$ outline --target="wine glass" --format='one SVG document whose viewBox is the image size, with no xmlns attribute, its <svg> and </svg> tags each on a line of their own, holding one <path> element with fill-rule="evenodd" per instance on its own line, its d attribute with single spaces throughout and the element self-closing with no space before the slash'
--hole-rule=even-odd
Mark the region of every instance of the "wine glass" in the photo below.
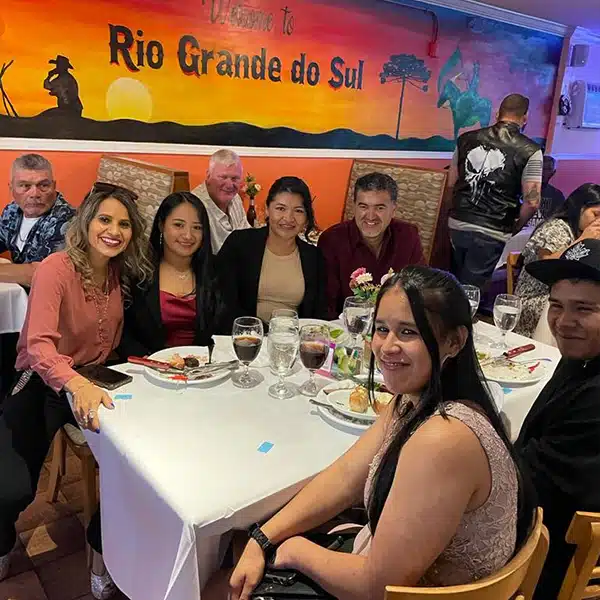
<svg viewBox="0 0 600 600">
<path fill-rule="evenodd" d="M 501 294 L 496 297 L 494 304 L 493 315 L 495 324 L 502 332 L 502 336 L 500 341 L 492 345 L 493 348 L 499 348 L 505 350 L 508 348 L 506 341 L 507 333 L 515 328 L 519 320 L 522 307 L 521 300 L 518 296 L 507 294 Z"/>
<path fill-rule="evenodd" d="M 372 302 L 352 296 L 345 299 L 344 303 L 343 314 L 345 326 L 353 341 L 353 346 L 357 345 L 357 337 L 366 333 L 373 310 Z"/>
<path fill-rule="evenodd" d="M 246 389 L 251 388 L 258 384 L 261 381 L 249 372 L 249 364 L 255 360 L 259 353 L 261 348 L 264 335 L 263 325 L 261 320 L 255 317 L 240 317 L 235 319 L 233 324 L 232 337 L 234 349 L 237 357 L 244 366 L 244 370 L 241 374 L 237 373 L 232 376 L 232 380 L 235 386 Z"/>
<path fill-rule="evenodd" d="M 277 317 L 271 319 L 269 327 L 268 344 L 269 361 L 271 369 L 278 375 L 278 382 L 267 389 L 270 396 L 280 399 L 286 399 L 294 396 L 295 392 L 289 385 L 285 383 L 285 378 L 296 360 L 299 348 L 299 333 L 298 329 L 288 317 Z"/>
<path fill-rule="evenodd" d="M 321 368 L 325 362 L 329 353 L 329 343 L 330 339 L 329 328 L 325 325 L 306 325 L 301 328 L 300 333 L 300 357 L 304 367 L 308 369 L 310 373 L 309 379 L 301 386 L 300 391 L 304 396 L 315 397 L 318 391 L 314 376 L 315 371 Z"/>
</svg>

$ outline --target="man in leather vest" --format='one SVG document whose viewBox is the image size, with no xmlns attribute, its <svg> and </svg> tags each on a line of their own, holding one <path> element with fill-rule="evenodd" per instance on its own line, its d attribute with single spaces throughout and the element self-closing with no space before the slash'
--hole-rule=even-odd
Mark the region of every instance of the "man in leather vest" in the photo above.
<svg viewBox="0 0 600 600">
<path fill-rule="evenodd" d="M 526 124 L 529 105 L 529 99 L 519 94 L 511 94 L 502 101 L 498 115 L 498 122 L 490 127 L 464 133 L 459 137 L 449 176 L 448 186 L 453 188 L 453 198 L 448 223 L 452 245 L 453 268 L 461 283 L 482 287 L 490 278 L 507 240 L 531 218 L 540 205 L 543 156 L 540 146 L 521 133 Z"/>
</svg>

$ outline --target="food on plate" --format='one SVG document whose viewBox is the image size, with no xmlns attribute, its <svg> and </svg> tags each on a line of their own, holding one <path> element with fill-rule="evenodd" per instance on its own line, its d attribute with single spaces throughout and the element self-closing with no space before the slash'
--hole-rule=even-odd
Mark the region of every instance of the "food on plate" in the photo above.
<svg viewBox="0 0 600 600">
<path fill-rule="evenodd" d="M 173 368 L 177 369 L 182 370 L 186 367 L 193 368 L 197 367 L 204 363 L 206 359 L 202 357 L 192 355 L 188 355 L 183 357 L 178 353 L 173 353 L 169 359 L 168 362 Z"/>
<path fill-rule="evenodd" d="M 488 359 L 491 357 L 490 354 L 486 353 L 487 352 L 477 350 L 476 353 L 478 360 L 481 361 Z"/>
<path fill-rule="evenodd" d="M 394 397 L 392 393 L 380 391 L 376 391 L 374 395 L 373 409 L 376 414 L 380 414 L 391 401 Z"/>
<path fill-rule="evenodd" d="M 483 366 L 483 372 L 485 377 L 494 380 L 527 381 L 532 378 L 532 374 L 528 365 L 518 363 L 509 361 L 499 361 L 495 362 L 492 362 Z"/>
<path fill-rule="evenodd" d="M 178 353 L 174 353 L 170 358 L 168 361 L 170 365 L 174 368 L 179 369 L 183 369 L 185 366 L 185 362 L 183 358 Z"/>
<path fill-rule="evenodd" d="M 351 411 L 363 414 L 366 412 L 369 406 L 369 396 L 368 391 L 365 387 L 361 386 L 357 386 L 351 393 L 349 399 L 349 405 Z"/>
<path fill-rule="evenodd" d="M 184 359 L 185 366 L 191 368 L 199 367 L 200 366 L 200 362 L 197 357 L 190 355 L 191 356 L 186 356 Z"/>
</svg>

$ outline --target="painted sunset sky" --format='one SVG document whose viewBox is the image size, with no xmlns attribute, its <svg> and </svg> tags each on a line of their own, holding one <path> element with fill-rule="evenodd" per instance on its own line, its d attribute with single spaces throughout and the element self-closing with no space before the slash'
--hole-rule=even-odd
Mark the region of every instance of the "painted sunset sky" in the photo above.
<svg viewBox="0 0 600 600">
<path fill-rule="evenodd" d="M 401 126 L 401 137 L 453 137 L 452 114 L 447 107 L 438 108 L 437 75 L 458 47 L 464 63 L 455 69 L 456 85 L 466 88 L 472 76 L 474 60 L 480 62 L 479 94 L 493 102 L 493 119 L 500 101 L 507 93 L 520 92 L 532 98 L 529 136 L 545 137 L 562 40 L 555 37 L 489 21 L 474 21 L 465 14 L 433 7 L 440 19 L 438 59 L 426 56 L 433 24 L 428 14 L 392 4 L 353 0 L 253 0 L 252 7 L 273 15 L 273 29 L 269 32 L 247 30 L 228 23 L 210 23 L 211 0 L 96 0 L 87 4 L 70 0 L 53 0 L 52 4 L 35 0 L 3 0 L 0 10 L 0 64 L 15 59 L 1 82 L 20 116 L 32 116 L 57 105 L 41 85 L 52 66 L 47 62 L 59 54 L 69 57 L 84 107 L 83 116 L 100 121 L 127 117 L 149 122 L 174 121 L 188 126 L 240 121 L 267 128 L 284 126 L 313 134 L 344 127 L 368 135 L 382 134 L 395 135 L 401 84 L 380 82 L 380 71 L 392 54 L 416 54 L 432 72 L 426 93 L 407 84 Z M 186 33 L 195 37 L 203 49 L 253 55 L 266 47 L 268 60 L 276 55 L 282 62 L 282 82 L 233 79 L 216 73 L 216 60 L 209 65 L 207 76 L 184 75 L 177 59 L 178 41 Z M 126 26 L 133 32 L 143 30 L 144 41 L 159 40 L 164 49 L 164 65 L 157 71 L 146 66 L 132 73 L 121 59 L 119 65 L 110 64 L 109 24 Z M 333 89 L 329 84 L 331 59 L 340 55 L 349 68 L 364 60 L 363 89 Z M 320 81 L 315 87 L 290 82 L 291 65 L 303 53 L 320 66 Z M 295 21 L 292 35 L 282 33 L 283 7 L 287 6 Z"/>
</svg>

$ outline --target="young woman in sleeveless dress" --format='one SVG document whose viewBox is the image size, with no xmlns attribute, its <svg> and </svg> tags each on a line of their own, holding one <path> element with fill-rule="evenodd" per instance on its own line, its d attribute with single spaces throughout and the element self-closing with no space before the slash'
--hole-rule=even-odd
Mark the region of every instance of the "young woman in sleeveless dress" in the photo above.
<svg viewBox="0 0 600 600">
<path fill-rule="evenodd" d="M 497 571 L 506 564 L 526 538 L 532 523 L 534 506 L 529 486 L 520 471 L 512 447 L 481 374 L 473 343 L 469 304 L 459 284 L 450 274 L 429 268 L 413 266 L 402 270 L 383 285 L 377 301 L 373 335 L 372 380 L 376 359 L 388 388 L 397 395 L 389 408 L 349 451 L 309 483 L 283 509 L 261 526 L 262 533 L 277 547 L 273 567 L 299 570 L 339 600 L 383 598 L 385 585 L 440 586 L 468 583 Z M 250 538 L 232 574 L 216 576 L 203 591 L 203 598 L 247 599 L 262 578 L 266 563 L 261 544 Z M 350 553 L 328 550 L 302 536 L 364 500 L 369 522 L 357 536 Z"/>
</svg>

